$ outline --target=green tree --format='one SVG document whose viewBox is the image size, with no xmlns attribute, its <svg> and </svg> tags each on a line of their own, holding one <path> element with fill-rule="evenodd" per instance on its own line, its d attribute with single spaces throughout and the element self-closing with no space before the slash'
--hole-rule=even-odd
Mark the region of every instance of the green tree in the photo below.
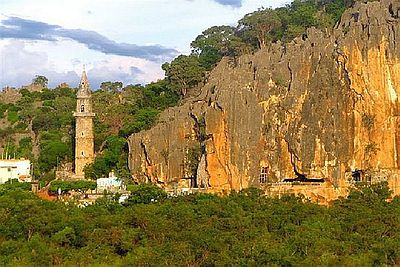
<svg viewBox="0 0 400 267">
<path fill-rule="evenodd" d="M 153 108 L 141 108 L 143 109 L 139 109 L 130 119 L 130 121 L 126 122 L 124 127 L 120 129 L 119 134 L 120 136 L 127 137 L 133 133 L 135 133 L 151 128 L 154 124 L 159 113 L 159 111 Z"/>
<path fill-rule="evenodd" d="M 200 55 L 204 50 L 209 49 L 214 49 L 221 53 L 222 53 L 228 49 L 226 48 L 229 44 L 230 39 L 235 33 L 236 28 L 229 26 L 213 26 L 204 31 L 199 35 L 196 38 L 191 44 L 192 52 L 198 55 Z"/>
<path fill-rule="evenodd" d="M 125 174 L 127 170 L 127 153 L 127 146 L 126 139 L 118 136 L 109 136 L 106 141 L 102 152 L 97 156 L 92 164 L 85 166 L 84 170 L 86 178 L 97 179 L 103 177 L 107 177 L 111 170 L 116 170 L 118 174 L 123 173 Z"/>
<path fill-rule="evenodd" d="M 136 185 L 130 188 L 131 194 L 129 198 L 127 203 L 130 204 L 147 204 L 164 200 L 167 196 L 165 192 L 165 191 L 153 184 L 139 184 L 141 185 Z"/>
<path fill-rule="evenodd" d="M 39 167 L 41 171 L 45 172 L 49 171 L 55 167 L 65 159 L 69 157 L 72 153 L 71 152 L 71 145 L 62 141 L 62 134 L 58 132 L 44 132 L 40 137 L 40 152 L 38 160 L 39 162 Z"/>
<path fill-rule="evenodd" d="M 93 163 L 87 164 L 84 168 L 85 178 L 90 179 L 96 179 L 104 177 L 106 177 L 111 169 L 111 168 L 108 164 L 107 160 L 103 157 L 101 156 L 97 156 L 99 157 L 96 157 Z"/>
<path fill-rule="evenodd" d="M 47 77 L 40 75 L 36 75 L 34 79 L 32 81 L 33 84 L 36 85 L 40 85 L 45 88 L 45 86 L 46 88 L 48 84 L 48 80 Z"/>
<path fill-rule="evenodd" d="M 10 123 L 13 124 L 17 122 L 19 120 L 18 111 L 12 110 L 8 110 L 8 116 L 7 118 Z"/>
<path fill-rule="evenodd" d="M 194 55 L 184 56 L 186 55 L 181 55 L 176 58 L 170 63 L 163 63 L 162 68 L 165 72 L 166 77 L 171 83 L 174 88 L 181 93 L 182 97 L 186 95 L 188 89 L 194 87 L 204 79 L 205 73 L 205 68 L 201 66 L 201 64 L 198 57 Z"/>
<path fill-rule="evenodd" d="M 171 84 L 167 80 L 163 79 L 149 84 L 144 87 L 140 88 L 140 95 L 137 99 L 136 103 L 141 109 L 150 107 L 161 111 L 169 107 L 176 105 L 179 99 L 179 94 L 173 90 Z"/>
<path fill-rule="evenodd" d="M 223 56 L 233 56 L 237 55 L 239 51 L 244 44 L 240 38 L 236 34 L 236 28 L 229 26 L 213 26 L 202 32 L 191 44 L 192 49 L 192 53 L 193 53 L 199 56 L 199 60 L 202 66 L 208 70 L 211 70 L 216 63 L 220 61 Z"/>
<path fill-rule="evenodd" d="M 33 159 L 32 149 L 33 147 L 32 142 L 32 138 L 30 137 L 24 137 L 19 141 L 19 145 L 17 151 L 17 157 L 22 157 L 30 159 Z"/>
<path fill-rule="evenodd" d="M 58 116 L 55 116 L 54 111 L 51 107 L 49 108 L 42 108 L 39 110 L 37 110 L 32 121 L 32 130 L 37 133 L 41 131 L 46 131 L 60 129 L 61 125 L 60 121 Z"/>
<path fill-rule="evenodd" d="M 108 81 L 106 82 L 102 82 L 100 85 L 100 89 L 104 91 L 112 92 L 117 93 L 115 92 L 120 92 L 123 87 L 123 83 L 121 82 L 112 82 Z"/>
<path fill-rule="evenodd" d="M 268 40 L 272 39 L 271 32 L 278 30 L 281 25 L 280 19 L 276 11 L 269 8 L 265 8 L 246 15 L 240 20 L 238 25 L 239 31 L 245 32 L 244 36 L 249 39 L 250 43 L 252 42 L 251 40 L 255 38 L 257 41 L 258 47 L 262 49 L 267 46 Z"/>
</svg>

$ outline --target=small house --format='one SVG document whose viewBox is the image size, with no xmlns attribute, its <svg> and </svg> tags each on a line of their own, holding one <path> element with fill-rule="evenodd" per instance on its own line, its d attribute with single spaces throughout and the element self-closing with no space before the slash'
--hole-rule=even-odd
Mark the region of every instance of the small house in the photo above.
<svg viewBox="0 0 400 267">
<path fill-rule="evenodd" d="M 30 160 L 29 160 L 23 158 L 19 159 L 1 159 L 0 162 L 0 184 L 3 184 L 10 180 L 16 179 L 20 182 L 31 182 L 31 164 Z"/>
<path fill-rule="evenodd" d="M 100 178 L 96 180 L 97 186 L 97 191 L 100 192 L 104 191 L 105 190 L 110 192 L 114 192 L 120 190 L 118 189 L 122 189 L 122 182 L 118 177 L 117 178 L 113 172 L 109 172 L 109 177 L 104 178 Z"/>
</svg>

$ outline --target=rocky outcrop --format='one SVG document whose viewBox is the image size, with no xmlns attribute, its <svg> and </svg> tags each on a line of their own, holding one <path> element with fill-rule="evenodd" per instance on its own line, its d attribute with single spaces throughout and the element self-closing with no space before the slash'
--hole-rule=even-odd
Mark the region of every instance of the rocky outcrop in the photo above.
<svg viewBox="0 0 400 267">
<path fill-rule="evenodd" d="M 0 92 L 0 101 L 7 104 L 9 103 L 13 103 L 13 104 L 20 100 L 22 95 L 21 94 L 18 89 L 8 87 L 4 87 Z"/>
<path fill-rule="evenodd" d="M 341 195 L 351 179 L 388 180 L 393 189 L 400 193 L 400 107 L 399 103 L 400 85 L 400 1 L 381 0 L 381 2 L 357 3 L 354 8 L 347 10 L 338 24 L 332 32 L 309 29 L 306 35 L 288 44 L 277 43 L 252 55 L 243 56 L 236 60 L 226 58 L 213 70 L 198 96 L 189 98 L 180 106 L 169 109 L 162 114 L 157 125 L 150 130 L 129 136 L 129 165 L 134 179 L 138 181 L 151 181 L 167 188 L 200 187 L 212 192 L 243 188 L 253 185 L 257 186 L 270 182 L 281 182 L 285 179 L 298 177 L 323 178 L 337 191 L 330 198 Z"/>
</svg>

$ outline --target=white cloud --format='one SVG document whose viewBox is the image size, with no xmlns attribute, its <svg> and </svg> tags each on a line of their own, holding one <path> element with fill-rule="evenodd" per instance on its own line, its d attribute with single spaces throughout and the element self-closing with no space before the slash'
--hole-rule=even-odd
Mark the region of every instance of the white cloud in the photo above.
<svg viewBox="0 0 400 267">
<path fill-rule="evenodd" d="M 93 89 L 97 89 L 100 83 L 104 81 L 120 81 L 124 83 L 124 85 L 141 83 L 142 84 L 146 84 L 164 77 L 164 73 L 161 69 L 159 64 L 141 59 L 119 56 L 109 56 L 107 60 L 96 61 L 91 63 L 87 66 L 88 71 L 87 71 L 89 80 Z"/>
<path fill-rule="evenodd" d="M 70 29 L 64 28 L 58 25 L 49 24 L 41 21 L 29 20 L 17 17 L 8 17 L 0 22 L 0 37 L 9 39 L 11 38 L 18 39 L 55 42 L 61 39 L 66 39 L 73 40 L 86 46 L 90 49 L 98 51 L 107 54 L 127 56 L 146 59 L 154 61 L 165 62 L 163 61 L 172 59 L 178 54 L 176 50 L 158 45 L 150 45 L 145 46 L 141 45 L 125 43 L 118 43 L 94 31 L 90 31 L 81 29 Z"/>
<path fill-rule="evenodd" d="M 44 52 L 30 52 L 25 49 L 25 45 L 23 41 L 13 40 L 7 41 L 1 41 L 0 55 L 1 59 L 1 66 L 0 70 L 1 80 L 1 87 L 8 86 L 12 86 L 25 84 L 29 84 L 34 76 L 39 73 L 36 73 L 36 69 L 46 69 L 48 60 L 47 54 Z"/>
<path fill-rule="evenodd" d="M 0 87 L 11 86 L 21 87 L 19 86 L 30 84 L 35 75 L 45 75 L 49 80 L 49 86 L 54 87 L 62 82 L 66 82 L 72 86 L 77 86 L 79 82 L 79 76 L 84 65 L 86 65 L 89 80 L 93 90 L 99 88 L 99 84 L 104 81 L 120 81 L 127 85 L 139 83 L 145 84 L 163 77 L 164 75 L 159 64 L 147 60 L 130 57 L 107 55 L 91 51 L 85 47 L 71 42 L 57 44 L 49 42 L 27 42 L 19 40 L 1 40 L 0 47 L 1 66 L 0 71 L 1 76 Z M 78 55 L 74 58 L 62 57 L 59 46 L 64 47 L 70 47 L 64 52 L 71 52 L 66 55 Z M 90 57 L 79 56 L 91 54 Z"/>
<path fill-rule="evenodd" d="M 211 26 L 233 24 L 247 13 L 251 12 L 264 5 L 275 7 L 289 2 L 292 0 L 241 0 L 241 8 L 233 8 L 219 4 L 214 0 L 194 0 L 190 1 L 184 0 L 95 0 L 41 0 L 37 1 L 21 0 L 2 0 L 2 13 L 8 15 L 59 25 L 65 28 L 74 29 L 81 29 L 95 31 L 117 42 L 133 43 L 142 45 L 151 44 L 158 44 L 168 47 L 172 47 L 182 51 L 188 51 L 190 42 L 204 30 Z M 223 3 L 232 0 L 218 0 Z"/>
<path fill-rule="evenodd" d="M 133 0 L 78 0 L 40 0 L 36 1 L 22 0 L 0 0 L 1 12 L 0 19 L 4 19 L 4 15 L 39 21 L 51 24 L 59 25 L 64 28 L 95 31 L 118 43 L 131 43 L 140 45 L 157 44 L 177 49 L 182 53 L 188 53 L 190 42 L 205 29 L 215 25 L 235 25 L 238 20 L 246 14 L 255 10 L 262 5 L 275 7 L 292 1 L 290 0 L 241 0 L 241 6 L 233 7 L 219 4 L 214 0 Z M 39 41 L 18 41 L 14 39 L 0 40 L 0 88 L 6 85 L 19 86 L 30 83 L 33 77 L 38 74 L 47 75 L 50 81 L 50 87 L 64 81 L 75 87 L 78 83 L 82 65 L 86 64 L 93 89 L 97 87 L 99 81 L 120 80 L 125 83 L 147 83 L 163 77 L 163 72 L 160 67 L 161 63 L 153 63 L 143 59 L 122 56 L 108 55 L 88 49 L 83 45 L 71 40 L 59 40 L 55 42 Z M 225 3 L 232 0 L 218 0 Z"/>
</svg>

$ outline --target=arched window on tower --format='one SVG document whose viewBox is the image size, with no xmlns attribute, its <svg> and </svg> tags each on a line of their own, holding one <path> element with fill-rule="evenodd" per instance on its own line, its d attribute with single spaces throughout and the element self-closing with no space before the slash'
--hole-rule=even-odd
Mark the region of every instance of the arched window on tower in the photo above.
<svg viewBox="0 0 400 267">
<path fill-rule="evenodd" d="M 85 109 L 84 105 L 81 105 L 80 110 L 80 112 L 84 112 L 85 110 Z"/>
<path fill-rule="evenodd" d="M 269 168 L 267 167 L 261 167 L 261 171 L 259 177 L 259 181 L 262 185 L 263 184 L 268 182 Z"/>
</svg>

